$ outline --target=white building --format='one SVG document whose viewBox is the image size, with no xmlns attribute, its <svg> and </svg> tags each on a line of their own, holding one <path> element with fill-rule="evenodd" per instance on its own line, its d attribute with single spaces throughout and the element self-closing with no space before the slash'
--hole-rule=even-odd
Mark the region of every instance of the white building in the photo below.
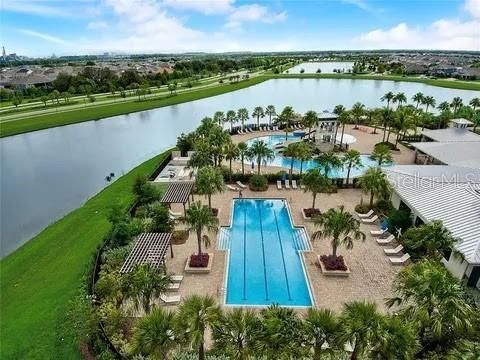
<svg viewBox="0 0 480 360">
<path fill-rule="evenodd" d="M 452 253 L 446 254 L 443 260 L 447 268 L 456 276 L 461 279 L 466 279 L 468 285 L 480 288 L 480 168 L 471 168 L 441 165 L 399 165 L 386 168 L 384 170 L 393 188 L 391 199 L 394 207 L 398 209 L 405 209 L 410 211 L 415 225 L 419 225 L 439 219 L 459 242 L 455 246 L 455 250 L 462 255 L 462 259 Z"/>
<path fill-rule="evenodd" d="M 315 143 L 317 148 L 322 151 L 329 151 L 333 150 L 335 143 L 335 136 L 338 130 L 338 117 L 335 113 L 323 112 L 318 114 L 319 121 L 316 129 L 315 138 Z"/>
</svg>

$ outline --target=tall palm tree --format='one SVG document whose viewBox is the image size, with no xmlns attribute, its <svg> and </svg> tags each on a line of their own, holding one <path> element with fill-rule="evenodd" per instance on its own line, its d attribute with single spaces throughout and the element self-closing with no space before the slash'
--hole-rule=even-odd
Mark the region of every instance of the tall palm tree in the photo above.
<svg viewBox="0 0 480 360">
<path fill-rule="evenodd" d="M 195 182 L 195 188 L 197 192 L 202 195 L 206 195 L 208 198 L 208 208 L 211 209 L 211 197 L 212 195 L 223 191 L 224 185 L 223 175 L 219 169 L 209 166 L 199 169 Z"/>
<path fill-rule="evenodd" d="M 395 103 L 397 103 L 397 110 L 403 104 L 407 102 L 407 100 L 406 96 L 403 92 L 399 92 L 394 96 L 393 101 Z"/>
<path fill-rule="evenodd" d="M 416 103 L 416 109 L 418 109 L 420 104 L 422 104 L 423 100 L 424 100 L 425 96 L 422 92 L 418 92 L 412 96 L 412 101 Z"/>
<path fill-rule="evenodd" d="M 419 343 L 416 336 L 415 328 L 412 323 L 404 320 L 397 316 L 383 316 L 379 323 L 379 327 L 373 335 L 373 338 L 370 345 L 371 349 L 369 354 L 372 359 L 386 360 L 409 359 L 414 359 Z"/>
<path fill-rule="evenodd" d="M 342 129 L 340 141 L 340 145 L 339 143 L 340 148 L 342 148 L 343 141 L 345 128 L 345 125 L 349 122 L 350 118 L 349 119 L 350 113 L 346 111 L 342 111 L 344 112 L 341 112 L 338 118 L 339 123 L 342 125 Z M 336 139 L 335 140 L 336 142 Z"/>
<path fill-rule="evenodd" d="M 197 127 L 196 132 L 201 138 L 207 138 L 215 127 L 216 125 L 215 121 L 211 118 L 209 117 L 205 117 L 201 120 L 201 124 Z"/>
<path fill-rule="evenodd" d="M 353 217 L 350 213 L 344 210 L 344 206 L 340 206 L 338 209 L 332 208 L 314 218 L 314 225 L 321 228 L 314 233 L 312 238 L 313 240 L 325 238 L 327 239 L 331 239 L 332 253 L 333 258 L 337 258 L 337 248 L 343 244 L 348 249 L 352 249 L 353 247 L 354 240 L 360 240 L 365 241 L 366 236 L 360 229 L 360 222 Z"/>
<path fill-rule="evenodd" d="M 283 153 L 283 156 L 290 157 L 290 166 L 289 173 L 290 181 L 292 181 L 293 175 L 293 168 L 294 162 L 299 156 L 299 149 L 298 145 L 301 143 L 292 143 L 287 146 Z"/>
<path fill-rule="evenodd" d="M 378 167 L 374 168 L 372 167 L 365 172 L 359 179 L 360 186 L 365 193 L 370 193 L 370 197 L 369 206 L 371 209 L 373 206 L 373 201 L 375 196 L 383 196 L 387 194 L 390 189 L 390 185 L 383 171 Z"/>
<path fill-rule="evenodd" d="M 328 177 L 331 171 L 342 167 L 342 162 L 341 160 L 335 153 L 331 152 L 324 152 L 319 155 L 316 160 L 317 160 L 319 164 L 323 167 L 325 177 Z"/>
<path fill-rule="evenodd" d="M 311 135 L 311 128 L 317 124 L 318 124 L 318 116 L 316 112 L 312 110 L 308 110 L 310 111 L 307 111 L 302 119 L 302 123 L 304 127 L 308 128 L 308 138 L 310 141 Z"/>
<path fill-rule="evenodd" d="M 342 142 L 343 140 L 344 127 L 345 123 L 342 124 L 341 120 L 340 122 L 340 118 L 342 114 L 347 112 L 346 108 L 343 105 L 339 104 L 335 106 L 333 112 L 337 116 L 340 123 L 341 124 L 343 125 L 342 132 Z M 336 143 L 337 139 L 338 127 L 338 125 L 335 130 L 334 139 L 334 143 Z"/>
<path fill-rule="evenodd" d="M 212 335 L 214 343 L 214 348 L 233 359 L 244 360 L 255 354 L 258 334 L 258 330 L 260 326 L 259 320 L 253 310 L 240 308 L 236 308 L 224 314 L 217 323 L 212 326 Z"/>
<path fill-rule="evenodd" d="M 473 125 L 473 132 L 477 133 L 477 127 L 480 126 L 480 111 L 476 111 L 472 119 Z"/>
<path fill-rule="evenodd" d="M 189 344 L 192 349 L 198 349 L 198 360 L 205 360 L 205 335 L 207 330 L 215 325 L 221 316 L 221 311 L 212 296 L 206 296 L 192 295 L 184 300 L 179 306 L 178 313 L 178 330 L 183 334 L 185 341 Z"/>
<path fill-rule="evenodd" d="M 257 106 L 256 108 L 255 106 L 253 113 L 252 112 L 252 117 L 256 117 L 257 119 L 257 130 L 259 127 L 259 119 L 265 117 L 265 115 L 263 107 L 259 106 Z"/>
<path fill-rule="evenodd" d="M 376 160 L 379 166 L 380 166 L 387 163 L 391 163 L 393 160 L 389 146 L 385 144 L 380 144 L 376 146 L 375 146 L 374 150 L 370 156 L 372 160 Z"/>
<path fill-rule="evenodd" d="M 225 121 L 230 123 L 230 129 L 232 132 L 233 124 L 234 124 L 238 121 L 236 113 L 234 110 L 231 110 L 227 111 L 227 112 Z"/>
<path fill-rule="evenodd" d="M 313 349 L 314 353 L 313 359 L 317 360 L 324 359 L 323 354 L 327 355 L 334 356 L 342 329 L 341 324 L 333 311 L 328 309 L 319 309 L 309 308 L 304 318 L 304 326 L 303 330 L 304 336 L 304 341 L 305 345 Z M 328 344 L 327 350 L 323 347 Z"/>
<path fill-rule="evenodd" d="M 277 120 L 280 124 L 284 126 L 285 134 L 285 141 L 289 140 L 288 139 L 288 133 L 291 128 L 291 124 L 293 119 L 294 119 L 295 115 L 293 108 L 290 106 L 286 106 L 278 117 Z"/>
<path fill-rule="evenodd" d="M 158 269 L 154 268 L 150 263 L 138 264 L 126 277 L 126 284 L 127 292 L 133 300 L 136 309 L 141 305 L 146 314 L 150 314 L 152 298 L 159 296 L 167 291 L 168 287 L 171 282 L 171 277 L 161 274 Z"/>
<path fill-rule="evenodd" d="M 313 197 L 312 208 L 315 208 L 316 197 L 318 193 L 326 191 L 330 189 L 332 185 L 330 179 L 322 175 L 315 169 L 310 169 L 304 175 L 302 179 L 302 184 L 305 186 L 304 191 L 306 192 L 308 191 L 312 193 Z"/>
<path fill-rule="evenodd" d="M 351 170 L 352 168 L 357 169 L 361 168 L 362 167 L 362 163 L 361 159 L 360 152 L 352 149 L 347 152 L 341 160 L 342 160 L 343 164 L 347 169 L 347 174 L 346 183 L 348 186 Z"/>
<path fill-rule="evenodd" d="M 459 97 L 454 97 L 450 105 L 453 110 L 453 113 L 456 114 L 460 107 L 461 108 L 463 106 L 463 102 L 461 98 Z"/>
<path fill-rule="evenodd" d="M 480 108 L 480 98 L 476 97 L 476 98 L 471 99 L 469 103 L 469 104 L 473 109 L 475 111 L 478 109 L 476 108 Z"/>
<path fill-rule="evenodd" d="M 430 107 L 435 108 L 436 104 L 436 101 L 434 97 L 432 96 L 427 96 L 423 98 L 422 105 L 426 105 L 425 113 L 426 112 L 428 112 L 428 108 Z"/>
<path fill-rule="evenodd" d="M 414 124 L 413 125 L 412 115 L 408 108 L 402 108 L 397 111 L 394 123 L 394 126 L 397 131 L 397 134 L 395 144 L 395 148 L 397 148 L 400 135 L 403 134 L 403 136 L 405 136 L 407 131 L 411 129 L 412 128 Z"/>
<path fill-rule="evenodd" d="M 272 116 L 274 116 L 276 115 L 276 111 L 274 105 L 268 105 L 265 110 L 265 114 L 269 116 L 269 126 L 273 125 L 272 124 Z"/>
<path fill-rule="evenodd" d="M 382 142 L 388 141 L 388 140 L 390 133 L 390 128 L 393 122 L 394 116 L 393 110 L 388 108 L 383 108 L 381 112 L 381 115 L 383 119 L 383 138 Z M 387 128 L 388 130 L 388 137 L 387 134 Z"/>
<path fill-rule="evenodd" d="M 224 147 L 224 151 L 225 159 L 229 161 L 229 170 L 230 182 L 232 179 L 232 161 L 237 159 L 240 153 L 237 145 L 235 144 L 230 140 Z"/>
<path fill-rule="evenodd" d="M 256 160 L 257 166 L 257 172 L 260 176 L 260 168 L 262 161 L 271 161 L 275 158 L 274 153 L 263 140 L 255 140 L 250 147 L 249 151 L 249 155 L 252 160 Z"/>
<path fill-rule="evenodd" d="M 248 122 L 249 117 L 248 110 L 245 108 L 240 108 L 237 112 L 237 117 L 238 121 L 240 121 L 242 125 L 242 130 L 244 129 L 244 125 L 247 120 Z"/>
<path fill-rule="evenodd" d="M 214 216 L 212 214 L 211 210 L 207 206 L 203 205 L 199 201 L 192 204 L 186 211 L 186 215 L 183 220 L 187 226 L 187 232 L 193 232 L 197 235 L 198 255 L 202 255 L 202 241 L 207 248 L 210 243 L 210 238 L 206 235 L 202 235 L 203 231 L 214 232 L 218 231 L 218 219 Z"/>
<path fill-rule="evenodd" d="M 389 109 L 390 104 L 393 100 L 395 96 L 393 92 L 390 91 L 385 94 L 385 95 L 381 97 L 381 100 L 382 102 L 387 101 L 387 105 L 386 108 Z"/>
<path fill-rule="evenodd" d="M 460 359 L 465 360 L 478 360 L 480 357 L 480 343 L 476 341 L 464 340 L 458 343 L 454 348 L 449 351 L 446 357 L 446 360 L 456 360 Z"/>
<path fill-rule="evenodd" d="M 218 123 L 218 126 L 222 127 L 224 122 L 225 122 L 226 118 L 225 117 L 225 113 L 221 111 L 216 111 L 213 118 L 216 123 Z"/>
<path fill-rule="evenodd" d="M 450 111 L 450 104 L 446 101 L 442 102 L 437 106 L 437 109 L 441 111 L 442 113 L 446 113 Z"/>
<path fill-rule="evenodd" d="M 303 163 L 308 160 L 312 159 L 313 151 L 311 145 L 308 144 L 304 142 L 300 142 L 299 144 L 298 142 L 298 158 L 300 161 L 300 170 L 299 174 L 301 178 L 303 171 Z"/>
<path fill-rule="evenodd" d="M 248 145 L 244 142 L 239 142 L 237 146 L 238 152 L 238 156 L 240 157 L 242 169 L 242 175 L 246 174 L 245 173 L 244 168 L 244 162 L 245 158 L 248 158 L 249 150 Z"/>
<path fill-rule="evenodd" d="M 132 350 L 134 354 L 138 354 L 153 359 L 166 359 L 170 351 L 177 346 L 177 339 L 175 335 L 175 313 L 159 307 L 152 310 L 152 312 L 139 320 L 133 331 Z"/>
<path fill-rule="evenodd" d="M 356 102 L 353 106 L 351 110 L 351 113 L 355 120 L 355 125 L 354 129 L 358 129 L 358 126 L 360 122 L 360 118 L 365 114 L 365 105 L 360 103 L 361 102 Z"/>
<path fill-rule="evenodd" d="M 387 306 L 401 306 L 400 312 L 403 319 L 414 321 L 417 325 L 419 338 L 422 346 L 417 356 L 421 358 L 423 354 L 438 347 L 447 347 L 464 334 L 467 334 L 473 330 L 472 323 L 475 311 L 471 305 L 466 299 L 463 285 L 445 267 L 442 263 L 435 260 L 423 260 L 401 270 L 393 284 L 394 292 L 398 295 L 386 301 Z"/>
<path fill-rule="evenodd" d="M 357 360 L 363 357 L 374 339 L 375 334 L 379 328 L 381 320 L 381 316 L 377 311 L 375 303 L 355 302 L 344 304 L 344 309 L 340 320 L 342 325 L 344 341 L 349 342 L 353 348 L 350 358 L 352 360 Z"/>
</svg>

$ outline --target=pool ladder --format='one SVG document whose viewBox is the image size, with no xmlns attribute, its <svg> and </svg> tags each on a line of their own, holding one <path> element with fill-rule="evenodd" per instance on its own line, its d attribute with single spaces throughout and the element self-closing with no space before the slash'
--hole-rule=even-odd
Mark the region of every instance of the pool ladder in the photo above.
<svg viewBox="0 0 480 360">
<path fill-rule="evenodd" d="M 304 228 L 296 228 L 294 232 L 294 243 L 297 251 L 311 251 L 312 249 L 311 244 Z"/>
<path fill-rule="evenodd" d="M 221 227 L 218 236 L 217 246 L 217 250 L 224 251 L 228 250 L 230 249 L 231 241 L 231 229 L 227 227 Z"/>
</svg>

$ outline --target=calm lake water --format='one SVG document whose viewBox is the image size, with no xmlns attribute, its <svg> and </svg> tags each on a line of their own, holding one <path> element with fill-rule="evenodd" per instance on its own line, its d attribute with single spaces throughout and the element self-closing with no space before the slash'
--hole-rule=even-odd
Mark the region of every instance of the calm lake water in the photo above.
<svg viewBox="0 0 480 360">
<path fill-rule="evenodd" d="M 289 69 L 288 68 L 288 73 L 294 74 L 296 73 L 300 73 L 301 69 L 304 69 L 304 73 L 316 73 L 318 69 L 321 69 L 321 73 L 334 73 L 333 69 L 340 69 L 346 72 L 353 67 L 353 62 L 306 62 L 297 65 Z"/>
<path fill-rule="evenodd" d="M 214 97 L 148 111 L 39 131 L 0 139 L 1 249 L 0 256 L 4 256 L 24 243 L 48 225 L 79 206 L 106 185 L 105 176 L 111 172 L 119 176 L 149 158 L 174 145 L 179 134 L 193 130 L 203 117 L 212 115 L 217 110 L 225 111 L 245 107 L 251 112 L 255 106 L 274 104 L 278 110 L 287 105 L 292 105 L 296 111 L 303 112 L 312 109 L 319 111 L 332 110 L 335 105 L 340 104 L 350 107 L 358 100 L 368 107 L 380 105 L 380 99 L 387 91 L 404 92 L 409 99 L 418 91 L 436 97 L 437 103 L 460 96 L 466 103 L 479 92 L 439 88 L 417 83 L 406 83 L 386 81 L 326 79 L 275 79 L 248 88 Z"/>
</svg>

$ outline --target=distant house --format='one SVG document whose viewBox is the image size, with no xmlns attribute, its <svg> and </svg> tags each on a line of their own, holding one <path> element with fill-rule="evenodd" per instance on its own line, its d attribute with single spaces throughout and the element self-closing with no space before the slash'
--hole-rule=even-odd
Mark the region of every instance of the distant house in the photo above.
<svg viewBox="0 0 480 360">
<path fill-rule="evenodd" d="M 416 75 L 427 74 L 429 70 L 429 69 L 428 65 L 424 64 L 410 63 L 405 65 L 404 69 L 404 73 L 408 75 Z"/>
<path fill-rule="evenodd" d="M 432 68 L 430 71 L 430 75 L 440 77 L 447 77 L 460 78 L 466 75 L 465 71 L 463 67 L 455 66 L 439 66 Z"/>
</svg>

